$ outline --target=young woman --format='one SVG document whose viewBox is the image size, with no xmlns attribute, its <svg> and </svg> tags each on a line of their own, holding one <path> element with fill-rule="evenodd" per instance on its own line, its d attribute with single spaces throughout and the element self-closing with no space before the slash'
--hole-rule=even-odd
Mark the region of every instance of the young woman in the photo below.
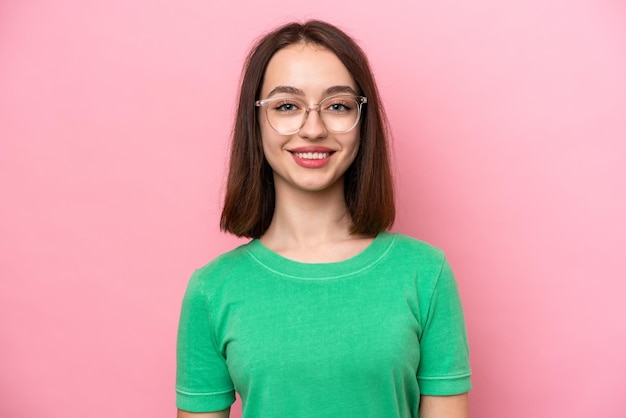
<svg viewBox="0 0 626 418">
<path fill-rule="evenodd" d="M 206 418 L 227 417 L 236 392 L 242 397 L 243 418 L 259 417 L 458 418 L 468 416 L 467 393 L 471 389 L 467 341 L 460 302 L 454 277 L 441 251 L 407 236 L 386 232 L 394 220 L 393 192 L 388 159 L 386 120 L 373 77 L 364 53 L 349 36 L 327 22 L 311 21 L 304 24 L 291 23 L 264 36 L 252 50 L 245 65 L 232 144 L 230 167 L 221 225 L 224 230 L 253 240 L 219 257 L 192 275 L 183 303 L 178 336 L 177 404 L 179 418 Z"/>
</svg>

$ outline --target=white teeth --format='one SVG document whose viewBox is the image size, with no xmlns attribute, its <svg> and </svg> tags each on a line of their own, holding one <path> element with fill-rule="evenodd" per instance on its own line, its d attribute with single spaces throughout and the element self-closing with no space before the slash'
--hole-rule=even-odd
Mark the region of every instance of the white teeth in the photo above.
<svg viewBox="0 0 626 418">
<path fill-rule="evenodd" d="M 325 153 L 312 152 L 302 153 L 294 152 L 294 156 L 295 154 L 298 158 L 307 159 L 322 159 L 326 158 L 331 154 L 327 152 Z"/>
</svg>

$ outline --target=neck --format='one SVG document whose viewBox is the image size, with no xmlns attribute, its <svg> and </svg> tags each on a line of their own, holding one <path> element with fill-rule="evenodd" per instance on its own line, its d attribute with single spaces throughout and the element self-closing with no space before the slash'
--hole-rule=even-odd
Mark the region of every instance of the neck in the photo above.
<svg viewBox="0 0 626 418">
<path fill-rule="evenodd" d="M 316 192 L 293 190 L 294 189 L 284 190 L 277 187 L 274 215 L 269 228 L 264 237 L 268 237 L 275 234 L 280 235 L 281 240 L 289 239 L 303 244 L 319 242 L 336 237 L 348 237 L 350 233 L 351 219 L 348 212 L 343 192 L 343 184 L 338 184 L 337 187 Z"/>
<path fill-rule="evenodd" d="M 285 187 L 276 187 L 276 201 L 273 219 L 267 231 L 260 239 L 265 246 L 283 256 L 298 261 L 315 263 L 341 261 L 352 257 L 365 249 L 372 242 L 373 237 L 350 234 L 352 221 L 347 209 L 344 195 L 343 182 L 339 181 L 334 186 L 324 190 L 315 192 L 299 190 Z"/>
</svg>

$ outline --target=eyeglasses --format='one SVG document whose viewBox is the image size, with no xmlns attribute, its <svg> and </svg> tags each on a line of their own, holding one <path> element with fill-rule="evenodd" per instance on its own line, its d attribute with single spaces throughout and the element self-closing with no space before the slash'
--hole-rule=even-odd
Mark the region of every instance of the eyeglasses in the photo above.
<svg viewBox="0 0 626 418">
<path fill-rule="evenodd" d="M 325 98 L 316 105 L 309 106 L 300 98 L 287 96 L 271 98 L 256 101 L 255 106 L 265 108 L 269 125 L 278 133 L 282 135 L 292 135 L 300 131 L 306 122 L 309 112 L 313 110 L 318 112 L 322 121 L 327 129 L 336 133 L 344 133 L 353 129 L 358 123 L 360 118 L 362 105 L 367 102 L 367 98 L 362 96 L 346 95 L 336 95 Z"/>
</svg>

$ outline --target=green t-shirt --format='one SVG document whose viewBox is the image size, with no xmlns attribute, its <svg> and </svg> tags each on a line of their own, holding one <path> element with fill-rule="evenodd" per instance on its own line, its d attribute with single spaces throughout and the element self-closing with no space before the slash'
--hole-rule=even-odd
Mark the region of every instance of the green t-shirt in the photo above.
<svg viewBox="0 0 626 418">
<path fill-rule="evenodd" d="M 391 418 L 419 416 L 419 395 L 448 395 L 464 393 L 471 389 L 468 346 L 459 294 L 452 272 L 441 251 L 427 244 L 403 235 L 383 232 L 363 252 L 343 262 L 311 264 L 292 261 L 272 252 L 256 239 L 219 257 L 192 275 L 184 298 L 179 327 L 177 361 L 177 407 L 190 412 L 207 412 L 225 409 L 235 401 L 235 390 L 242 398 L 243 418 L 328 417 Z"/>
</svg>

